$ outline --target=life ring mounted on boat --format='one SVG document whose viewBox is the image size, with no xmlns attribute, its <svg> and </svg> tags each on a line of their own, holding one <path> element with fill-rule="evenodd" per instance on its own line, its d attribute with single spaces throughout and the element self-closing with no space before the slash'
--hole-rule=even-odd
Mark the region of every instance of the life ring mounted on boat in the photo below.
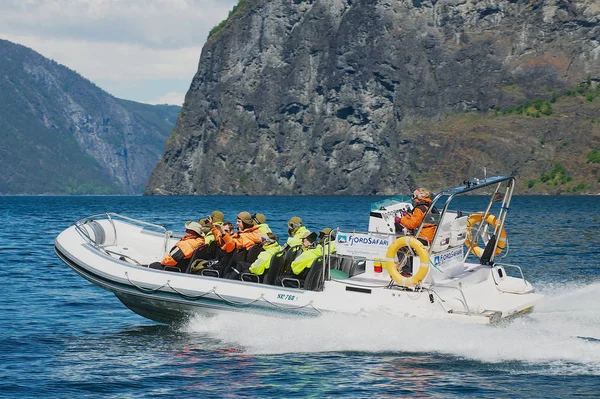
<svg viewBox="0 0 600 399">
<path fill-rule="evenodd" d="M 483 220 L 483 213 L 474 213 L 469 216 L 467 220 L 467 232 L 464 244 L 469 248 L 471 252 L 479 258 L 483 255 L 484 248 L 479 247 L 478 243 L 473 241 L 473 227 Z M 504 227 L 502 227 L 497 242 L 497 246 L 495 252 L 495 256 L 499 255 L 504 249 L 506 245 L 507 236 Z M 488 214 L 484 221 L 492 228 L 495 229 L 499 221 L 496 216 L 492 214 Z"/>
<path fill-rule="evenodd" d="M 394 241 L 388 248 L 386 255 L 387 260 L 385 266 L 390 275 L 397 284 L 407 287 L 413 287 L 421 283 L 427 275 L 429 270 L 429 255 L 423 244 L 419 240 L 414 237 L 408 236 L 402 236 Z M 404 247 L 411 247 L 417 254 L 419 256 L 420 266 L 417 272 L 412 277 L 404 277 L 398 269 L 396 260 L 397 252 Z"/>
</svg>

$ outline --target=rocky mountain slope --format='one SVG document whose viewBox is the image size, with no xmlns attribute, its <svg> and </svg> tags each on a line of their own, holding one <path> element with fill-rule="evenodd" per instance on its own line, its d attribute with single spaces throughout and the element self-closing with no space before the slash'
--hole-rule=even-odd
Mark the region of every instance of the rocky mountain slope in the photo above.
<svg viewBox="0 0 600 399">
<path fill-rule="evenodd" d="M 0 40 L 0 166 L 4 172 L 0 176 L 0 194 L 133 194 L 142 192 L 149 176 L 164 148 L 164 144 L 173 127 L 180 107 L 163 105 L 154 106 L 114 98 L 75 72 L 44 57 L 30 49 L 4 40 Z"/>
<path fill-rule="evenodd" d="M 520 192 L 598 192 L 598 169 L 594 151 L 600 148 L 598 82 L 600 78 L 600 3 L 592 0 L 312 0 L 241 0 L 226 22 L 215 29 L 204 47 L 197 72 L 163 157 L 149 179 L 145 194 L 384 194 L 405 193 L 418 184 L 430 184 L 434 190 L 483 173 L 517 174 L 521 183 Z"/>
</svg>

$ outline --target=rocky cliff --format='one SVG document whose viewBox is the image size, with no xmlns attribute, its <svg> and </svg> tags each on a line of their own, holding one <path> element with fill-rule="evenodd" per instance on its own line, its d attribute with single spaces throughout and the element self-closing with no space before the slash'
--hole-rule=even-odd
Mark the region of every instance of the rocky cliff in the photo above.
<svg viewBox="0 0 600 399">
<path fill-rule="evenodd" d="M 171 131 L 180 108 L 176 106 L 154 106 L 114 98 L 75 72 L 44 57 L 30 49 L 4 40 L 0 40 L 0 163 L 3 172 L 0 176 L 0 194 L 133 194 L 142 192 L 149 176 L 164 148 L 164 143 Z"/>
<path fill-rule="evenodd" d="M 161 160 L 150 178 L 145 194 L 390 194 L 407 191 L 422 182 L 442 187 L 482 173 L 484 165 L 489 173 L 518 174 L 524 191 L 554 192 L 547 175 L 570 159 L 556 154 L 587 151 L 577 155 L 579 166 L 590 163 L 589 151 L 600 146 L 600 108 L 595 89 L 600 76 L 600 3 L 590 0 L 428 0 L 241 0 L 225 24 L 216 29 L 203 48 L 198 68 L 181 113 Z M 506 112 L 537 98 L 547 99 L 550 108 L 573 113 L 543 112 Z M 576 103 L 559 107 L 556 102 L 574 98 L 564 90 L 584 85 L 585 116 L 579 115 Z M 580 177 L 591 190 L 598 185 L 597 163 L 591 162 L 593 173 Z M 573 184 L 575 171 L 566 170 L 560 184 Z M 465 119 L 482 118 L 476 123 L 465 123 Z"/>
</svg>

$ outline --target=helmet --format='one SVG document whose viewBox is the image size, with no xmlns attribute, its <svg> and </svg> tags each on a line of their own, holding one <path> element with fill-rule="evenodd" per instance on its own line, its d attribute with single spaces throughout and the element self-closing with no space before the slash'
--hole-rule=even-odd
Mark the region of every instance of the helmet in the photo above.
<svg viewBox="0 0 600 399">
<path fill-rule="evenodd" d="M 308 240 L 311 244 L 315 242 L 317 239 L 317 233 L 308 231 L 303 234 L 302 239 L 304 239 Z"/>
<path fill-rule="evenodd" d="M 428 200 L 430 201 L 430 193 L 427 189 L 423 188 L 417 188 L 413 193 L 411 197 L 413 201 L 417 201 Z"/>
<path fill-rule="evenodd" d="M 293 229 L 293 228 L 300 227 L 302 224 L 302 219 L 296 216 L 293 216 L 288 222 L 288 226 Z"/>
<path fill-rule="evenodd" d="M 258 213 L 256 213 L 252 215 L 252 219 L 254 219 L 257 224 L 265 224 L 266 222 L 266 218 L 264 214 Z"/>
<path fill-rule="evenodd" d="M 220 211 L 216 210 L 212 212 L 211 215 L 213 222 L 218 223 L 223 223 L 224 221 L 224 214 Z"/>
<path fill-rule="evenodd" d="M 237 218 L 241 220 L 245 225 L 252 226 L 254 225 L 254 222 L 249 212 L 240 212 L 237 216 Z"/>
<path fill-rule="evenodd" d="M 319 233 L 319 237 L 324 237 L 329 236 L 329 237 L 333 236 L 334 231 L 330 228 L 326 227 L 328 228 L 321 229 Z"/>
</svg>

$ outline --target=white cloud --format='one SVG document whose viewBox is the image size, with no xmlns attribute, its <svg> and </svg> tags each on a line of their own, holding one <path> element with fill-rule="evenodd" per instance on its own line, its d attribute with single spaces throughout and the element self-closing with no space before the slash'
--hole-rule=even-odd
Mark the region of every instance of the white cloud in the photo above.
<svg viewBox="0 0 600 399">
<path fill-rule="evenodd" d="M 124 82 L 139 79 L 154 79 L 159 78 L 170 79 L 185 76 L 191 78 L 196 71 L 201 49 L 201 45 L 193 47 L 170 49 L 154 49 L 135 44 L 99 42 L 87 42 L 82 40 L 46 38 L 33 36 L 26 36 L 4 35 L 6 39 L 32 48 L 46 57 L 50 58 L 75 70 L 87 78 L 91 78 Z"/>
<path fill-rule="evenodd" d="M 103 81 L 114 87 L 130 88 L 131 94 L 128 99 L 149 102 L 150 98 L 136 97 L 136 89 L 142 85 L 169 79 L 184 79 L 190 81 L 196 71 L 201 50 L 210 29 L 224 19 L 237 0 L 52 0 L 3 0 L 0 4 L 0 37 L 32 48 L 41 54 L 73 69 L 94 82 Z M 155 94 L 151 98 L 166 97 L 169 91 L 178 91 L 178 87 L 163 92 L 160 96 Z"/>
<path fill-rule="evenodd" d="M 0 32 L 5 33 L 97 42 L 128 43 L 153 48 L 174 48 L 187 47 L 204 42 L 210 29 L 227 16 L 228 12 L 236 2 L 235 0 L 134 0 L 130 1 L 116 0 L 4 0 L 0 6 Z"/>
<path fill-rule="evenodd" d="M 149 104 L 164 104 L 177 105 L 181 106 L 184 101 L 186 93 L 180 92 L 170 92 L 154 100 L 148 101 Z"/>
</svg>

